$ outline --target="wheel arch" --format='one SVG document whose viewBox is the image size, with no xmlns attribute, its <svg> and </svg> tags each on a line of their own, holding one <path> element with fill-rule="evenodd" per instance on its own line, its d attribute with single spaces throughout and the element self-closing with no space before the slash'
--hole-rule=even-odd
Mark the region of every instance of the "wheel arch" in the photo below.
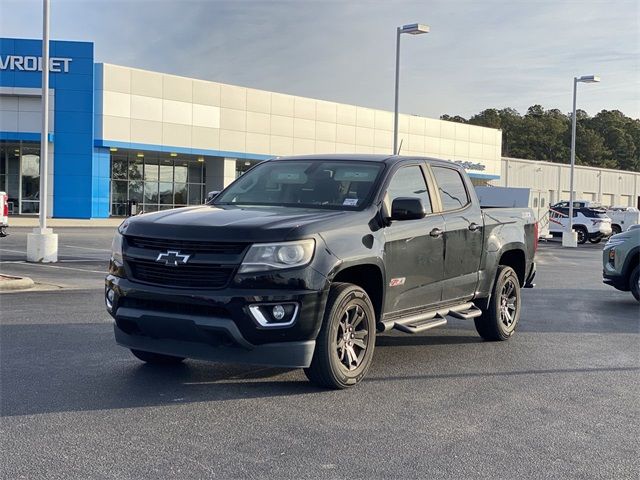
<svg viewBox="0 0 640 480">
<path fill-rule="evenodd" d="M 371 301 L 378 321 L 381 319 L 384 302 L 384 272 L 382 266 L 374 261 L 367 261 L 363 262 L 344 264 L 339 267 L 331 277 L 331 282 L 337 282 L 350 283 L 356 285 L 365 290 Z"/>
<path fill-rule="evenodd" d="M 629 283 L 631 274 L 635 267 L 640 264 L 640 247 L 635 247 L 630 250 L 626 256 L 624 265 L 622 271 L 622 275 Z"/>
<path fill-rule="evenodd" d="M 521 287 L 523 287 L 526 279 L 526 255 L 523 247 L 513 246 L 515 247 L 503 250 L 500 255 L 497 266 L 507 266 L 512 268 L 516 273 Z"/>
</svg>

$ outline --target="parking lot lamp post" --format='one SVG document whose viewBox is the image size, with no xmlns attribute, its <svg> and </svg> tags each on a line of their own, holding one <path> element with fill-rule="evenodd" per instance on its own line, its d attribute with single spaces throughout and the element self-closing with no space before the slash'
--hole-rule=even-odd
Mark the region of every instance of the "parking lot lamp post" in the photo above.
<svg viewBox="0 0 640 480">
<path fill-rule="evenodd" d="M 409 24 L 401 27 L 397 27 L 396 48 L 395 82 L 395 92 L 394 115 L 394 128 L 393 153 L 394 155 L 398 153 L 398 120 L 399 114 L 398 110 L 399 106 L 398 104 L 399 98 L 399 73 L 400 51 L 400 37 L 402 33 L 414 35 L 429 33 L 431 27 L 421 24 Z"/>
<path fill-rule="evenodd" d="M 49 89 L 49 0 L 43 0 L 43 31 L 42 54 L 42 75 L 41 112 L 42 118 L 40 160 L 39 212 L 39 227 L 34 229 L 27 237 L 27 262 L 57 262 L 58 252 L 58 236 L 51 231 L 46 225 L 48 209 L 48 141 Z"/>
<path fill-rule="evenodd" d="M 587 83 L 595 83 L 600 82 L 600 77 L 593 75 L 587 75 L 589 76 L 574 77 L 573 90 L 572 128 L 571 139 L 570 179 L 570 184 L 569 207 L 567 229 L 563 234 L 563 246 L 568 247 L 577 247 L 576 235 L 573 231 L 573 218 L 574 190 L 575 151 L 576 133 L 576 108 L 577 86 L 578 82 Z"/>
</svg>

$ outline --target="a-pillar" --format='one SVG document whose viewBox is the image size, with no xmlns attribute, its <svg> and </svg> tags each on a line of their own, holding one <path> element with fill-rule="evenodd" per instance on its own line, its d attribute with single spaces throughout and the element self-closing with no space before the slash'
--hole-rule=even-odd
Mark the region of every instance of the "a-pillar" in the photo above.
<svg viewBox="0 0 640 480">
<path fill-rule="evenodd" d="M 205 181 L 206 193 L 213 191 L 220 191 L 236 179 L 236 169 L 237 159 L 233 158 L 227 158 L 213 157 L 211 158 L 206 158 L 205 161 L 206 176 Z"/>
</svg>

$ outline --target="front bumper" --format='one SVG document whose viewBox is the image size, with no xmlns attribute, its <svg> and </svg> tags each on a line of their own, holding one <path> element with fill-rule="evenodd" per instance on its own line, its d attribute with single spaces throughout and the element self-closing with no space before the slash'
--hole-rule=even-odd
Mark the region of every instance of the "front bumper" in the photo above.
<svg viewBox="0 0 640 480">
<path fill-rule="evenodd" d="M 233 322 L 229 319 L 200 317 L 175 314 L 169 319 L 154 312 L 126 309 L 118 310 L 118 318 L 136 322 L 138 326 L 150 322 L 172 322 L 174 327 L 180 323 L 181 330 L 188 331 L 202 337 L 201 341 L 193 341 L 176 338 L 157 338 L 141 334 L 125 333 L 116 323 L 114 327 L 115 339 L 118 344 L 127 348 L 181 357 L 228 363 L 243 363 L 296 368 L 305 368 L 310 365 L 315 347 L 315 340 L 273 343 L 254 345 L 246 341 Z"/>
<path fill-rule="evenodd" d="M 616 274 L 612 274 L 606 271 L 603 271 L 603 283 L 611 286 L 619 290 L 624 291 L 629 291 L 628 281 L 621 275 Z"/>
<path fill-rule="evenodd" d="M 106 278 L 105 291 L 114 290 L 112 307 L 107 309 L 115 321 L 114 331 L 117 343 L 128 348 L 176 356 L 221 362 L 258 364 L 284 367 L 303 368 L 309 366 L 315 346 L 315 341 L 322 321 L 328 290 L 288 289 L 225 289 L 214 291 L 188 290 L 142 284 L 110 275 Z M 295 303 L 298 307 L 295 320 L 291 325 L 265 327 L 260 325 L 248 311 L 251 304 Z"/>
</svg>

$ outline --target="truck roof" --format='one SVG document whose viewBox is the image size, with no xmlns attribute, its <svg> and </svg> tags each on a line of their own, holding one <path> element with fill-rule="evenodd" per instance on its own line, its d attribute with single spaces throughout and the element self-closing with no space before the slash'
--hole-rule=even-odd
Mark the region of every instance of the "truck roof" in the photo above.
<svg viewBox="0 0 640 480">
<path fill-rule="evenodd" d="M 433 164 L 440 164 L 450 166 L 454 166 L 463 169 L 454 162 L 447 160 L 439 159 L 431 157 L 413 156 L 388 155 L 378 154 L 315 154 L 313 155 L 283 156 L 279 157 L 274 157 L 273 160 L 305 160 L 318 161 L 322 160 L 339 161 L 367 161 L 380 162 L 388 164 L 394 164 L 403 161 L 415 159 L 425 160 Z"/>
</svg>

